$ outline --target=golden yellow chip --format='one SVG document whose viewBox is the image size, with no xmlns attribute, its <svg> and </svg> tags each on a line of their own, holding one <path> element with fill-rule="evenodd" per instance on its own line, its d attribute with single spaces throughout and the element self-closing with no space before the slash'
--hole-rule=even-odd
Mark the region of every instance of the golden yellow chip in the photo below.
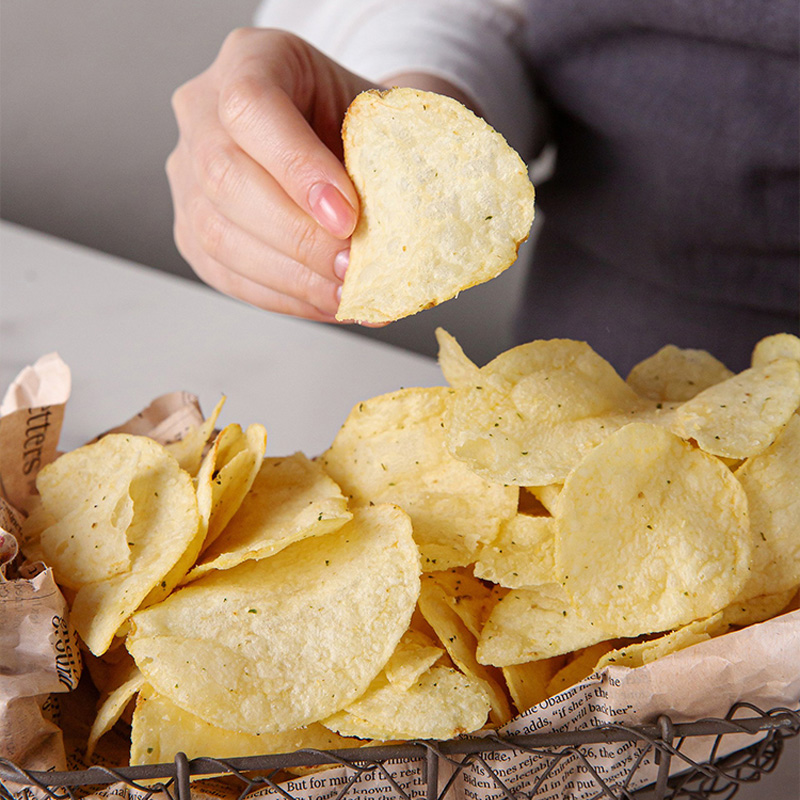
<svg viewBox="0 0 800 800">
<path fill-rule="evenodd" d="M 742 601 L 736 601 L 722 610 L 724 622 L 731 626 L 742 627 L 767 620 L 779 614 L 789 607 L 796 593 L 794 587 L 782 592 L 758 596 Z"/>
<path fill-rule="evenodd" d="M 508 698 L 505 693 L 502 677 L 497 671 L 480 663 L 476 657 L 477 641 L 475 636 L 467 627 L 459 615 L 450 605 L 447 594 L 434 576 L 423 576 L 419 601 L 419 608 L 424 617 L 433 629 L 454 663 L 465 675 L 480 686 L 491 704 L 490 719 L 494 725 L 503 725 L 511 719 L 512 713 Z"/>
<path fill-rule="evenodd" d="M 129 703 L 144 684 L 144 678 L 132 662 L 128 667 L 120 683 L 114 687 L 101 698 L 101 703 L 92 726 L 87 743 L 87 759 L 91 759 L 93 753 L 99 739 L 112 728 L 122 715 Z"/>
<path fill-rule="evenodd" d="M 420 547 L 425 572 L 471 564 L 480 544 L 495 538 L 501 522 L 517 513 L 518 488 L 490 483 L 474 474 L 467 465 L 452 457 L 445 446 L 442 420 L 449 390 L 441 387 L 402 390 L 360 403 L 352 410 L 331 446 L 320 459 L 326 471 L 356 504 L 388 502 L 398 504 L 412 519 L 415 540 Z"/>
<path fill-rule="evenodd" d="M 463 461 L 485 479 L 500 483 L 534 486 L 560 483 L 584 455 L 616 429 L 630 421 L 636 413 L 650 412 L 653 403 L 638 397 L 610 365 L 583 342 L 556 339 L 536 341 L 508 350 L 479 370 L 479 376 L 474 384 L 454 386 L 445 423 L 448 447 L 455 457 Z"/>
<path fill-rule="evenodd" d="M 479 368 L 467 357 L 455 338 L 442 328 L 437 328 L 435 332 L 438 344 L 438 362 L 443 375 L 450 386 L 473 386 L 479 376 Z"/>
<path fill-rule="evenodd" d="M 674 413 L 671 429 L 685 439 L 693 439 L 704 450 L 715 455 L 738 459 L 749 457 L 764 451 L 774 440 L 800 405 L 800 362 L 793 359 L 779 359 L 758 367 L 753 367 L 707 389 L 681 405 Z"/>
<path fill-rule="evenodd" d="M 784 358 L 794 359 L 800 361 L 800 337 L 787 333 L 781 333 L 766 337 L 758 342 L 753 350 L 751 363 L 752 367 L 761 367 L 773 361 Z"/>
<path fill-rule="evenodd" d="M 539 660 L 517 665 L 510 665 L 502 668 L 503 675 L 515 706 L 520 714 L 548 698 L 547 688 L 551 681 L 559 671 L 565 666 L 566 660 L 564 656 L 557 656 L 551 658 Z"/>
<path fill-rule="evenodd" d="M 343 130 L 345 164 L 358 192 L 361 206 L 336 319 L 381 322 L 399 319 L 448 300 L 464 289 L 497 276 L 515 261 L 519 245 L 527 238 L 534 215 L 534 193 L 525 164 L 499 134 L 454 99 L 405 87 L 382 92 L 370 91 L 357 96 L 346 113 Z"/>
<path fill-rule="evenodd" d="M 475 637 L 479 636 L 481 630 L 498 599 L 495 594 L 494 589 L 474 576 L 468 568 L 454 568 L 452 569 L 428 574 L 425 579 L 434 581 L 442 590 L 440 595 L 455 613 L 459 616 L 466 627 Z"/>
<path fill-rule="evenodd" d="M 490 544 L 482 546 L 473 570 L 476 576 L 508 588 L 532 587 L 555 582 L 554 561 L 555 530 L 553 517 L 518 515 L 502 524 L 498 537 Z"/>
<path fill-rule="evenodd" d="M 747 497 L 753 541 L 752 567 L 749 578 L 739 599 L 747 599 L 761 595 L 768 595 L 790 590 L 800 585 L 800 416 L 794 413 L 772 445 L 761 453 L 746 460 L 735 473 L 744 488 Z"/>
<path fill-rule="evenodd" d="M 584 617 L 574 609 L 563 589 L 555 582 L 533 588 L 514 589 L 502 598 L 494 608 L 482 631 L 478 644 L 477 657 L 480 663 L 503 667 L 569 653 L 609 638 L 610 634 L 595 623 L 588 613 Z"/>
<path fill-rule="evenodd" d="M 207 549 L 217 538 L 240 506 L 259 471 L 266 447 L 266 430 L 259 424 L 250 425 L 244 433 L 238 424 L 231 424 L 221 431 L 203 461 L 197 476 L 196 487 L 199 509 L 206 526 L 206 532 L 202 550 Z"/>
<path fill-rule="evenodd" d="M 52 568 L 58 584 L 73 589 L 78 589 L 85 584 L 107 579 L 130 570 L 131 555 L 127 532 L 133 517 L 133 501 L 130 495 L 130 485 L 139 472 L 140 453 L 137 448 L 128 446 L 126 439 L 115 435 L 106 437 L 94 444 L 75 450 L 42 469 L 37 476 L 37 486 L 42 502 L 41 508 L 24 527 L 26 540 L 35 539 L 34 528 L 39 528 L 38 544 L 42 559 Z"/>
<path fill-rule="evenodd" d="M 190 429 L 184 437 L 178 441 L 165 445 L 169 451 L 178 461 L 181 467 L 193 477 L 197 475 L 202 461 L 204 450 L 212 438 L 217 420 L 226 399 L 224 395 L 217 404 L 210 415 L 199 425 Z"/>
<path fill-rule="evenodd" d="M 401 691 L 408 689 L 417 681 L 419 677 L 434 665 L 444 653 L 443 649 L 437 646 L 433 638 L 410 628 L 403 635 L 397 647 L 384 668 L 384 673 L 391 684 Z"/>
<path fill-rule="evenodd" d="M 384 675 L 379 676 L 362 696 L 343 710 L 324 720 L 323 724 L 342 735 L 370 739 L 448 739 L 480 729 L 486 721 L 489 703 L 484 691 L 478 683 L 457 671 L 444 667 L 434 667 L 425 673 L 408 689 L 402 690 L 388 681 Z"/>
<path fill-rule="evenodd" d="M 264 459 L 252 485 L 236 514 L 186 577 L 183 583 L 188 583 L 215 569 L 228 569 L 247 560 L 264 558 L 273 555 L 294 542 L 314 536 L 321 536 L 336 531 L 353 517 L 347 509 L 347 501 L 336 484 L 323 470 L 321 466 L 298 453 L 288 457 Z"/>
<path fill-rule="evenodd" d="M 603 655 L 613 650 L 621 643 L 616 640 L 603 641 L 578 651 L 571 655 L 568 661 L 553 677 L 548 684 L 546 690 L 547 698 L 558 694 L 588 677 L 597 670 L 595 665 Z"/>
<path fill-rule="evenodd" d="M 670 630 L 715 613 L 736 599 L 748 575 L 752 546 L 745 492 L 730 470 L 717 459 L 698 450 L 662 428 L 644 423 L 633 423 L 616 432 L 586 456 L 565 481 L 556 518 L 555 570 L 575 606 L 590 612 L 594 624 L 616 636 L 636 636 L 642 633 Z"/>
<path fill-rule="evenodd" d="M 524 491 L 532 496 L 553 516 L 557 516 L 557 505 L 563 483 L 556 483 L 542 486 L 534 486 L 524 487 Z"/>
<path fill-rule="evenodd" d="M 633 367 L 625 381 L 640 395 L 658 401 L 687 401 L 705 389 L 731 377 L 733 373 L 723 364 L 706 351 L 695 349 L 684 349 L 671 345 L 667 345 L 651 356 Z"/>
<path fill-rule="evenodd" d="M 89 561 L 95 557 L 97 543 L 83 516 L 71 516 L 70 505 L 65 498 L 84 497 L 83 505 L 102 507 L 104 497 L 108 498 L 109 473 L 124 474 L 128 485 L 124 496 L 131 501 L 133 512 L 124 534 L 130 557 L 129 566 L 101 579 L 83 583 L 77 589 L 71 607 L 71 619 L 83 641 L 96 656 L 105 652 L 111 644 L 117 631 L 157 585 L 164 582 L 174 566 L 189 551 L 196 557 L 200 533 L 199 516 L 191 479 L 164 447 L 145 437 L 112 433 L 96 442 L 65 454 L 40 472 L 37 482 L 44 506 L 61 528 L 60 535 L 68 535 L 64 527 L 72 517 L 75 523 L 68 554 Z M 128 519 L 127 511 L 117 519 Z M 45 528 L 42 539 L 49 537 Z"/>
<path fill-rule="evenodd" d="M 655 660 L 726 632 L 729 627 L 721 611 L 711 617 L 693 622 L 667 634 L 640 642 L 629 642 L 621 647 L 605 653 L 596 663 L 592 671 L 598 671 L 610 665 L 634 668 L 650 663 Z"/>
<path fill-rule="evenodd" d="M 383 668 L 409 624 L 419 593 L 419 557 L 407 515 L 395 506 L 381 505 L 357 510 L 353 519 L 337 532 L 297 542 L 274 556 L 206 575 L 155 606 L 134 615 L 127 645 L 148 683 L 179 706 L 216 726 L 248 733 L 273 733 L 300 727 L 325 718 L 360 696 Z"/>
<path fill-rule="evenodd" d="M 130 765 L 167 763 L 173 761 L 178 752 L 184 752 L 189 759 L 202 757 L 229 758 L 293 752 L 300 749 L 311 748 L 319 750 L 340 749 L 358 746 L 359 742 L 341 737 L 318 723 L 275 734 L 251 734 L 221 729 L 178 707 L 167 698 L 155 692 L 151 686 L 145 685 L 138 696 L 132 722 Z"/>
</svg>

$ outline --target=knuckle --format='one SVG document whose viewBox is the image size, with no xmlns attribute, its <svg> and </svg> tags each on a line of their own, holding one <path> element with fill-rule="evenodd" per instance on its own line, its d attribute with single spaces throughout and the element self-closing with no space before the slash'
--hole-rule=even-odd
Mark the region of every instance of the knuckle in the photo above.
<svg viewBox="0 0 800 800">
<path fill-rule="evenodd" d="M 205 194 L 213 200 L 219 200 L 226 197 L 232 193 L 235 182 L 236 165 L 235 146 L 230 140 L 217 137 L 207 137 L 200 141 L 195 149 L 194 157 L 197 179 Z"/>
<path fill-rule="evenodd" d="M 294 252 L 293 257 L 303 265 L 309 266 L 321 260 L 324 249 L 319 241 L 318 228 L 309 218 L 301 218 L 295 222 L 292 237 Z"/>
<path fill-rule="evenodd" d="M 194 202 L 191 210 L 192 228 L 196 239 L 203 252 L 216 261 L 220 261 L 222 256 L 225 242 L 229 231 L 230 223 L 210 205 L 202 202 Z"/>
<path fill-rule="evenodd" d="M 252 118 L 254 110 L 263 95 L 263 88 L 258 78 L 251 74 L 246 74 L 238 76 L 225 84 L 220 91 L 219 100 L 219 116 L 224 126 L 231 128 L 243 125 L 247 119 Z"/>
</svg>

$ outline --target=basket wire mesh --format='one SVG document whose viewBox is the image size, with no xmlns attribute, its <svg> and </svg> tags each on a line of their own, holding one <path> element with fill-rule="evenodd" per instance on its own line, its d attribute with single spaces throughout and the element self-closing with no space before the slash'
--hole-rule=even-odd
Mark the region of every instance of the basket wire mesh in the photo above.
<svg viewBox="0 0 800 800">
<path fill-rule="evenodd" d="M 586 729 L 515 736 L 464 737 L 444 742 L 423 741 L 336 751 L 302 750 L 287 754 L 221 759 L 202 757 L 190 760 L 180 752 L 171 763 L 115 769 L 95 766 L 85 770 L 61 772 L 31 772 L 0 758 L 0 799 L 5 800 L 44 798 L 51 800 L 76 800 L 93 791 L 119 782 L 142 793 L 143 800 L 160 795 L 168 800 L 191 800 L 191 780 L 221 774 L 235 781 L 238 800 L 268 788 L 277 800 L 297 800 L 286 787 L 287 768 L 339 765 L 346 768 L 347 778 L 333 800 L 348 800 L 357 794 L 359 784 L 367 775 L 379 776 L 391 786 L 397 800 L 450 800 L 460 772 L 477 765 L 490 782 L 494 796 L 502 800 L 534 800 L 562 759 L 576 758 L 585 781 L 594 782 L 588 798 L 613 798 L 617 800 L 646 797 L 650 800 L 681 798 L 731 798 L 742 784 L 754 782 L 774 770 L 782 753 L 785 740 L 800 734 L 800 711 L 784 708 L 763 711 L 748 703 L 737 703 L 724 718 L 711 718 L 676 724 L 665 714 L 653 725 L 610 724 Z M 612 785 L 597 770 L 585 748 L 590 745 L 628 741 L 638 744 L 638 754 L 625 774 Z M 490 763 L 489 754 L 504 750 L 528 754 L 545 766 L 524 792 L 508 786 Z M 396 761 L 420 761 L 423 792 L 409 793 L 385 765 Z M 698 736 L 713 737 L 709 758 L 698 764 L 681 749 L 688 740 Z M 717 757 L 725 736 L 744 733 L 758 740 L 729 755 Z M 637 773 L 650 753 L 658 766 L 654 785 L 635 790 Z"/>
</svg>

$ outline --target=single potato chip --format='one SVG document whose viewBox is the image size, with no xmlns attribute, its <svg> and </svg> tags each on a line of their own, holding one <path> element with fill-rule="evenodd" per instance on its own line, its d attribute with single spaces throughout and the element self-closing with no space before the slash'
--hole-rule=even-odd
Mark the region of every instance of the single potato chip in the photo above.
<svg viewBox="0 0 800 800">
<path fill-rule="evenodd" d="M 640 642 L 629 642 L 621 647 L 603 654 L 591 671 L 597 672 L 610 665 L 634 668 L 650 663 L 655 660 L 726 632 L 730 627 L 726 622 L 722 611 L 708 618 L 698 620 L 667 634 Z"/>
<path fill-rule="evenodd" d="M 794 588 L 777 593 L 757 596 L 743 601 L 737 601 L 729 605 L 722 611 L 724 622 L 729 626 L 743 627 L 770 619 L 779 614 L 789 607 L 796 593 Z"/>
<path fill-rule="evenodd" d="M 634 422 L 613 434 L 585 457 L 564 482 L 556 525 L 555 571 L 577 609 L 590 609 L 593 623 L 616 637 L 673 629 L 717 612 L 736 599 L 748 575 L 752 548 L 747 503 L 741 484 L 724 464 L 658 426 Z"/>
<path fill-rule="evenodd" d="M 472 563 L 480 544 L 495 537 L 503 520 L 515 516 L 518 499 L 518 488 L 490 483 L 474 474 L 467 465 L 451 456 L 445 445 L 442 419 L 449 391 L 443 387 L 405 389 L 360 403 L 352 410 L 331 446 L 320 458 L 320 463 L 347 496 L 357 505 L 388 502 L 397 504 L 411 516 L 415 539 L 421 551 L 424 571 L 435 571 Z"/>
<path fill-rule="evenodd" d="M 260 468 L 266 447 L 266 431 L 262 425 L 252 424 L 244 433 L 238 424 L 231 424 L 221 431 L 204 459 L 197 476 L 196 489 L 199 509 L 206 528 L 202 551 L 206 550 L 217 538 L 238 509 L 251 487 Z"/>
<path fill-rule="evenodd" d="M 210 414 L 200 425 L 191 428 L 180 440 L 165 445 L 167 449 L 178 461 L 179 465 L 193 477 L 197 475 L 201 465 L 205 449 L 213 436 L 216 423 L 227 397 L 223 396 Z"/>
<path fill-rule="evenodd" d="M 794 413 L 772 445 L 761 453 L 746 460 L 734 473 L 744 488 L 748 503 L 753 542 L 752 567 L 749 578 L 738 600 L 745 600 L 761 595 L 769 595 L 793 589 L 800 585 L 800 415 Z"/>
<path fill-rule="evenodd" d="M 438 353 L 438 362 L 443 375 L 450 386 L 470 386 L 475 384 L 479 375 L 479 367 L 467 357 L 455 338 L 440 326 L 435 332 L 436 338 L 439 346 Z"/>
<path fill-rule="evenodd" d="M 251 734 L 221 729 L 178 707 L 167 698 L 155 692 L 151 686 L 145 684 L 138 696 L 132 722 L 130 762 L 132 766 L 172 762 L 178 752 L 184 752 L 189 759 L 202 757 L 229 758 L 294 752 L 301 749 L 312 748 L 317 750 L 340 749 L 359 746 L 359 742 L 339 736 L 318 723 L 275 734 Z"/>
<path fill-rule="evenodd" d="M 124 533 L 131 560 L 125 569 L 79 586 L 71 603 L 71 619 L 81 638 L 95 655 L 101 655 L 109 648 L 117 631 L 157 585 L 163 582 L 174 566 L 188 551 L 194 559 L 199 548 L 200 525 L 195 495 L 191 479 L 164 447 L 149 438 L 125 434 L 110 434 L 95 442 L 65 454 L 39 473 L 37 483 L 44 507 L 52 514 L 63 535 L 67 535 L 64 527 L 70 517 L 75 523 L 70 554 L 88 561 L 95 557 L 96 543 L 82 516 L 72 517 L 60 486 L 74 483 L 76 488 L 69 490 L 69 496 L 95 498 L 100 506 L 110 481 L 109 473 L 124 474 L 128 483 L 124 496 L 132 502 L 132 515 Z M 129 469 L 122 463 L 136 464 Z M 46 528 L 41 537 L 48 537 Z"/>
<path fill-rule="evenodd" d="M 251 487 L 235 515 L 184 580 L 186 584 L 215 569 L 228 569 L 247 560 L 255 560 L 273 555 L 296 541 L 335 532 L 353 517 L 347 508 L 347 501 L 338 486 L 324 471 L 320 465 L 299 452 L 289 457 L 264 459 Z"/>
<path fill-rule="evenodd" d="M 784 358 L 794 359 L 800 361 L 800 337 L 787 333 L 781 333 L 766 337 L 757 343 L 752 353 L 751 366 L 760 367 L 777 360 Z"/>
<path fill-rule="evenodd" d="M 469 568 L 455 568 L 445 571 L 440 571 L 428 574 L 425 579 L 434 581 L 441 589 L 441 595 L 449 606 L 459 617 L 470 633 L 477 638 L 498 598 L 495 593 L 494 589 L 474 576 Z"/>
<path fill-rule="evenodd" d="M 478 643 L 477 658 L 482 663 L 503 667 L 570 653 L 609 638 L 610 634 L 593 621 L 589 614 L 583 616 L 572 606 L 568 597 L 559 584 L 550 583 L 534 588 L 513 589 L 496 604 L 483 629 Z"/>
<path fill-rule="evenodd" d="M 578 651 L 572 654 L 565 665 L 555 674 L 548 684 L 546 691 L 547 697 L 555 696 L 588 677 L 597 671 L 596 664 L 603 655 L 615 649 L 621 642 L 615 640 L 603 641 Z"/>
<path fill-rule="evenodd" d="M 403 691 L 409 689 L 415 682 L 439 660 L 444 653 L 443 649 L 437 646 L 434 639 L 418 631 L 409 628 L 403 635 L 397 647 L 384 668 L 384 673 L 388 681 L 397 689 Z"/>
<path fill-rule="evenodd" d="M 671 429 L 683 438 L 695 440 L 700 448 L 711 454 L 737 459 L 747 458 L 764 451 L 774 440 L 800 405 L 800 362 L 793 359 L 779 359 L 758 367 L 753 367 L 709 388 L 684 403 L 675 411 Z"/>
<path fill-rule="evenodd" d="M 76 590 L 85 584 L 108 579 L 130 569 L 131 555 L 127 532 L 133 517 L 133 502 L 128 489 L 139 470 L 140 452 L 136 447 L 130 447 L 125 438 L 110 435 L 92 445 L 77 449 L 44 467 L 37 476 L 37 486 L 41 499 L 41 510 L 31 516 L 31 521 L 23 526 L 25 540 L 35 539 L 34 529 L 38 528 L 38 545 L 41 558 L 53 569 L 57 582 L 61 585 Z"/>
<path fill-rule="evenodd" d="M 640 395 L 658 401 L 687 401 L 707 388 L 730 378 L 735 374 L 707 351 L 695 349 L 684 349 L 671 345 L 667 345 L 651 356 L 633 367 L 625 381 Z"/>
<path fill-rule="evenodd" d="M 654 413 L 653 402 L 639 398 L 611 366 L 584 342 L 556 339 L 534 341 L 505 352 L 480 369 L 478 379 L 473 385 L 454 385 L 445 422 L 447 441 L 450 452 L 487 480 L 505 484 L 536 486 L 561 482 L 586 453 L 639 413 Z"/>
<path fill-rule="evenodd" d="M 144 678 L 134 663 L 130 664 L 121 682 L 102 697 L 100 706 L 94 721 L 88 738 L 86 758 L 91 759 L 99 739 L 109 731 L 121 717 L 127 706 L 144 684 Z"/>
<path fill-rule="evenodd" d="M 274 733 L 300 727 L 325 718 L 359 697 L 383 668 L 409 624 L 419 593 L 419 554 L 412 538 L 409 517 L 399 508 L 387 504 L 357 509 L 352 520 L 335 533 L 297 542 L 276 555 L 204 576 L 160 603 L 135 615 L 126 644 L 149 684 L 180 707 L 217 726 L 247 733 Z"/>
<path fill-rule="evenodd" d="M 368 91 L 357 96 L 346 113 L 342 130 L 345 164 L 360 198 L 360 216 L 354 233 L 337 319 L 384 323 L 411 315 L 456 296 L 461 290 L 496 277 L 516 260 L 518 247 L 529 235 L 534 213 L 534 193 L 525 163 L 497 132 L 454 99 L 406 87 L 387 91 Z"/>
<path fill-rule="evenodd" d="M 553 517 L 518 515 L 503 524 L 497 537 L 492 543 L 481 548 L 474 568 L 475 576 L 508 588 L 533 587 L 556 582 L 554 567 L 555 527 Z"/>
<path fill-rule="evenodd" d="M 475 681 L 455 670 L 444 667 L 434 667 L 421 676 L 416 683 L 406 690 L 399 689 L 382 675 L 377 678 L 362 697 L 323 721 L 324 725 L 342 735 L 370 739 L 422 739 L 445 740 L 480 729 L 486 722 L 489 704 L 483 688 Z"/>
<path fill-rule="evenodd" d="M 521 714 L 548 698 L 547 688 L 553 678 L 566 664 L 566 656 L 557 656 L 551 658 L 539 660 L 517 665 L 511 665 L 501 668 L 517 712 Z"/>
</svg>

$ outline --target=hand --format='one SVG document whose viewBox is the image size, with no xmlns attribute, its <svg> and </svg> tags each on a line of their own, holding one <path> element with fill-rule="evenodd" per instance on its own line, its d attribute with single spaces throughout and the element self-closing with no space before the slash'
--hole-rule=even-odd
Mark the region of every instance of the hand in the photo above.
<svg viewBox="0 0 800 800">
<path fill-rule="evenodd" d="M 201 279 L 222 292 L 262 308 L 316 320 L 333 321 L 347 264 L 348 241 L 358 218 L 358 197 L 341 162 L 340 127 L 346 108 L 357 93 L 374 86 L 357 77 L 291 34 L 264 29 L 241 29 L 230 33 L 211 67 L 182 86 L 174 93 L 173 106 L 179 129 L 179 142 L 166 163 L 175 212 L 174 235 L 179 250 Z"/>
</svg>

